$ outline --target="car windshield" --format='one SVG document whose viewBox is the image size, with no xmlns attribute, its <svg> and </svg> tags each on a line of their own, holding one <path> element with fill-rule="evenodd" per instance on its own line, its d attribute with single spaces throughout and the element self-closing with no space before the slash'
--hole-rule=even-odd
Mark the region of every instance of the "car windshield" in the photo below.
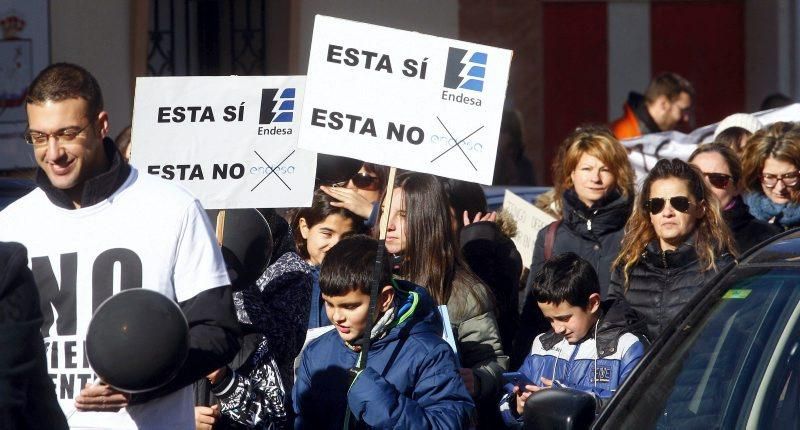
<svg viewBox="0 0 800 430">
<path fill-rule="evenodd" d="M 796 323 L 800 310 L 800 268 L 766 268 L 736 269 L 723 281 L 728 287 L 707 310 L 699 309 L 665 345 L 635 382 L 605 422 L 606 428 L 699 428 L 706 429 L 742 427 L 755 428 L 771 428 L 787 420 L 795 420 L 800 409 L 797 359 L 795 355 L 800 341 Z"/>
</svg>

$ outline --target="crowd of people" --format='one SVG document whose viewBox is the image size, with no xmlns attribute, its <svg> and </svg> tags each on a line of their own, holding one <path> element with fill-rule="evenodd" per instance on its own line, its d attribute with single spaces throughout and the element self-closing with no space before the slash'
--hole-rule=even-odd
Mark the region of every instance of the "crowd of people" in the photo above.
<svg viewBox="0 0 800 430">
<path fill-rule="evenodd" d="M 476 184 L 414 172 L 402 172 L 388 185 L 389 168 L 365 162 L 341 182 L 319 181 L 310 207 L 292 209 L 283 216 L 272 209 L 251 209 L 269 235 L 253 277 L 236 257 L 222 251 L 205 211 L 195 198 L 178 187 L 139 171 L 128 163 L 130 130 L 121 150 L 108 136 L 109 120 L 96 79 L 81 67 L 60 62 L 43 70 L 30 85 L 26 102 L 29 125 L 25 135 L 37 161 L 37 189 L 0 212 L 0 241 L 0 263 L 0 340 L 26 347 L 0 353 L 0 428 L 61 428 L 99 421 L 111 427 L 188 429 L 347 428 L 477 428 L 522 427 L 526 400 L 535 392 L 557 386 L 592 392 L 600 409 L 632 371 L 652 341 L 703 290 L 708 281 L 753 246 L 800 223 L 800 124 L 781 122 L 764 126 L 750 115 L 738 114 L 719 124 L 714 143 L 699 146 L 688 160 L 662 159 L 638 183 L 620 138 L 668 129 L 686 119 L 695 93 L 689 82 L 673 73 L 657 76 L 644 96 L 631 96 L 622 119 L 611 126 L 580 126 L 563 141 L 553 163 L 553 191 L 537 202 L 558 219 L 538 232 L 528 275 L 512 239 L 516 226 L 507 214 L 490 212 L 482 188 Z M 189 355 L 175 378 L 155 391 L 126 393 L 93 378 L 71 383 L 62 375 L 85 364 L 63 349 L 81 347 L 93 310 L 112 293 L 105 273 L 116 273 L 122 289 L 143 287 L 157 290 L 178 303 L 189 324 Z M 512 115 L 504 139 L 519 140 Z M 385 241 L 377 241 L 380 217 L 386 217 Z M 520 154 L 507 144 L 501 152 Z M 509 166 L 503 173 L 520 178 Z"/>
</svg>

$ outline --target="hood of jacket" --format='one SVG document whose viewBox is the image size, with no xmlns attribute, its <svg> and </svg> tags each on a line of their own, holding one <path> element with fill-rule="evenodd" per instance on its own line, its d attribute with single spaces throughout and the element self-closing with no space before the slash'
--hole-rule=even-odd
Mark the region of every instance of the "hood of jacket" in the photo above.
<svg viewBox="0 0 800 430">
<path fill-rule="evenodd" d="M 419 333 L 433 333 L 441 336 L 443 326 L 441 317 L 432 298 L 424 288 L 410 282 L 402 280 L 395 280 L 396 285 L 394 289 L 395 293 L 393 304 L 395 308 L 395 315 L 393 321 L 389 324 L 385 333 L 380 339 L 374 340 L 371 346 L 372 350 L 377 350 L 400 339 Z"/>
<path fill-rule="evenodd" d="M 645 97 L 643 94 L 636 92 L 629 92 L 628 98 L 626 104 L 634 113 L 639 123 L 642 134 L 655 133 L 662 131 L 650 114 L 647 109 Z"/>
<path fill-rule="evenodd" d="M 596 238 L 610 232 L 617 231 L 623 228 L 632 210 L 632 201 L 630 197 L 625 197 L 615 190 L 590 208 L 585 205 L 578 197 L 574 189 L 569 189 L 564 193 L 562 210 L 563 220 L 571 230 L 584 237 L 596 240 Z"/>
<path fill-rule="evenodd" d="M 606 357 L 616 352 L 619 338 L 625 333 L 631 333 L 646 341 L 647 331 L 647 326 L 642 315 L 632 308 L 623 300 L 610 299 L 602 302 L 600 308 L 601 313 L 597 328 L 597 353 L 600 358 Z M 544 349 L 549 350 L 563 340 L 563 335 L 557 334 L 551 330 L 540 338 Z M 594 330 L 590 330 L 586 338 L 591 338 L 595 336 Z"/>
</svg>

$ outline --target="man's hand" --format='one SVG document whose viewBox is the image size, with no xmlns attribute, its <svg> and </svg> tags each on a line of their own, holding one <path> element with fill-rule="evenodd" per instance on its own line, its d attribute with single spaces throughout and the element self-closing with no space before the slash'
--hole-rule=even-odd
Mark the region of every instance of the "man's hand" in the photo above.
<svg viewBox="0 0 800 430">
<path fill-rule="evenodd" d="M 459 368 L 459 372 L 462 379 L 470 395 L 473 397 L 475 396 L 475 380 L 473 371 L 469 368 Z"/>
<path fill-rule="evenodd" d="M 214 426 L 218 421 L 220 417 L 219 405 L 215 404 L 210 407 L 196 406 L 195 409 L 195 421 L 197 430 L 212 430 Z"/>
<path fill-rule="evenodd" d="M 357 215 L 368 220 L 371 214 L 373 205 L 365 198 L 352 189 L 341 187 L 336 187 L 320 186 L 321 190 L 334 199 L 338 200 L 338 202 L 331 202 L 331 205 L 337 207 L 344 208 Z"/>
<path fill-rule="evenodd" d="M 130 394 L 123 393 L 101 382 L 97 384 L 91 384 L 87 383 L 81 391 L 75 401 L 75 405 L 78 410 L 83 411 L 116 412 L 128 405 L 130 400 Z"/>
<path fill-rule="evenodd" d="M 463 225 L 466 226 L 474 223 L 483 221 L 496 222 L 496 216 L 497 216 L 496 212 L 490 212 L 484 215 L 480 211 L 476 214 L 473 220 L 470 220 L 467 211 L 463 211 Z"/>
</svg>

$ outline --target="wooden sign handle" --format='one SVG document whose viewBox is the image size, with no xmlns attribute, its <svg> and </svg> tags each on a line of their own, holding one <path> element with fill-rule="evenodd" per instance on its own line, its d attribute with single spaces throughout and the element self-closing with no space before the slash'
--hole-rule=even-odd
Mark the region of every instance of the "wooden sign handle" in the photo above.
<svg viewBox="0 0 800 430">
<path fill-rule="evenodd" d="M 216 229 L 216 234 L 218 246 L 222 247 L 224 238 L 224 233 L 225 219 L 226 211 L 227 210 L 223 209 L 218 212 L 217 216 Z"/>
</svg>

